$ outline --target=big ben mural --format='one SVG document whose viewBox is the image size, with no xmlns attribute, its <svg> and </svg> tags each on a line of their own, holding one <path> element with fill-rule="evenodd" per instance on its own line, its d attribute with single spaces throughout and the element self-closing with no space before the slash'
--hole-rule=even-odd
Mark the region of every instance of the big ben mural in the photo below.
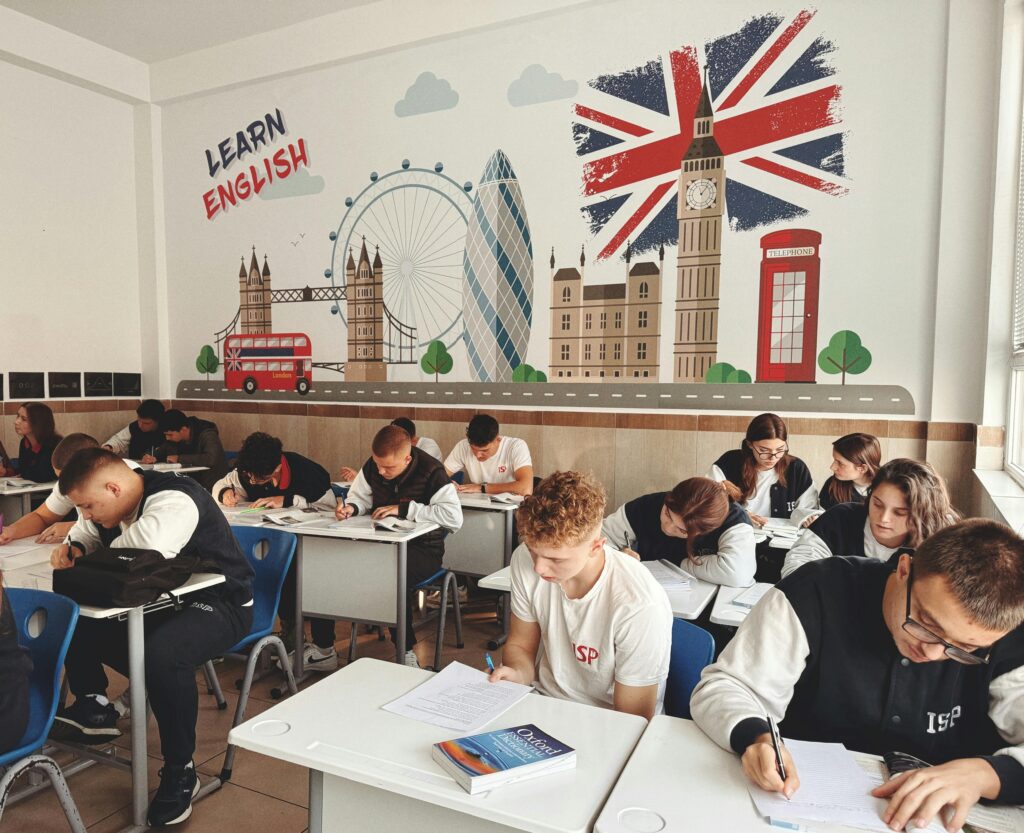
<svg viewBox="0 0 1024 833">
<path fill-rule="evenodd" d="M 677 382 L 703 382 L 707 371 L 716 361 L 717 349 L 722 220 L 724 215 L 725 189 L 724 156 L 714 136 L 713 113 L 706 74 L 694 118 L 693 137 L 680 168 L 677 208 L 679 228 L 677 263 L 677 290 L 675 312 L 674 357 L 673 380 Z"/>
</svg>

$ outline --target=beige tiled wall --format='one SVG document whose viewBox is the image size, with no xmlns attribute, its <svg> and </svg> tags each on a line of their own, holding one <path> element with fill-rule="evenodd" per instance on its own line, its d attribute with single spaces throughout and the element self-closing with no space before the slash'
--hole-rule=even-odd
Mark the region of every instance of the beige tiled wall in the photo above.
<svg viewBox="0 0 1024 833">
<path fill-rule="evenodd" d="M 505 434 L 521 437 L 529 444 L 538 476 L 569 467 L 592 472 L 605 484 L 611 507 L 644 493 L 671 488 L 679 480 L 705 473 L 722 452 L 739 446 L 748 418 L 740 416 L 577 412 L 495 411 Z M 336 475 L 342 465 L 358 467 L 367 457 L 374 433 L 402 412 L 416 420 L 419 435 L 435 438 L 445 455 L 465 434 L 465 424 L 476 411 L 468 409 L 396 409 L 380 406 L 324 405 L 295 403 L 223 402 L 174 402 L 175 406 L 218 425 L 226 449 L 237 451 L 246 435 L 260 429 L 281 438 L 286 448 L 312 457 Z M 865 430 L 879 435 L 884 459 L 903 456 L 929 460 L 947 480 L 955 505 L 967 514 L 977 511 L 970 473 L 976 454 L 974 425 L 880 420 L 794 419 L 789 420 L 791 451 L 806 462 L 818 486 L 828 477 L 832 440 L 853 430 Z M 116 401 L 112 410 L 82 410 L 99 407 L 100 403 L 54 403 L 58 430 L 92 432 L 101 442 L 134 418 L 133 402 Z M 18 446 L 13 431 L 14 403 L 5 403 L 0 439 L 12 454 Z"/>
</svg>

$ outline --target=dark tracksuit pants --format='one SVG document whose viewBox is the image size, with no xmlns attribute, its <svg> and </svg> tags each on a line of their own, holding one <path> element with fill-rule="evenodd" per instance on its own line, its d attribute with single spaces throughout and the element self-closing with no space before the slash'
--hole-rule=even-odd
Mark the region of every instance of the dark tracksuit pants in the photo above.
<svg viewBox="0 0 1024 833">
<path fill-rule="evenodd" d="M 251 631 L 252 607 L 243 607 L 217 587 L 187 595 L 179 612 L 169 608 L 144 616 L 146 687 L 149 699 L 160 733 L 163 758 L 167 764 L 182 765 L 191 761 L 195 747 L 195 730 L 198 713 L 197 667 L 226 651 Z M 102 665 L 107 665 L 123 674 L 128 675 L 127 623 L 118 621 L 80 618 L 65 663 L 69 686 L 76 697 L 106 693 L 108 681 Z"/>
</svg>

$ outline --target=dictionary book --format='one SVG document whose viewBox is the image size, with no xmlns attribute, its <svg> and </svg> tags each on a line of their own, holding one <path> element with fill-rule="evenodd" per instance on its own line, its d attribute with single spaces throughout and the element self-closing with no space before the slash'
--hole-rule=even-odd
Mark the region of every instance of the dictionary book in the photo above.
<svg viewBox="0 0 1024 833">
<path fill-rule="evenodd" d="M 576 768 L 576 753 L 574 749 L 544 733 L 532 723 L 465 737 L 433 744 L 432 758 L 469 793 L 473 795 L 490 789 L 541 775 Z"/>
</svg>

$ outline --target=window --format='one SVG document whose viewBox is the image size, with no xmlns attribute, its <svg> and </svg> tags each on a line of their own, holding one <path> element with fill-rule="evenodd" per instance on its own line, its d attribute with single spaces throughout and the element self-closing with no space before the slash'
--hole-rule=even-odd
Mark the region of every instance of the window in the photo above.
<svg viewBox="0 0 1024 833">
<path fill-rule="evenodd" d="M 560 352 L 560 357 L 562 361 L 568 361 L 570 357 L 570 349 L 569 345 L 561 345 Z"/>
<path fill-rule="evenodd" d="M 281 362 L 277 361 L 272 361 L 268 363 L 268 370 L 272 372 L 280 372 L 282 369 Z"/>
<path fill-rule="evenodd" d="M 255 362 L 254 370 L 257 372 L 264 372 L 268 370 L 267 362 Z"/>
<path fill-rule="evenodd" d="M 600 312 L 600 330 L 604 331 L 607 326 L 607 312 Z"/>
<path fill-rule="evenodd" d="M 306 347 L 308 343 L 306 337 L 303 336 L 295 338 L 295 347 Z"/>
<path fill-rule="evenodd" d="M 281 338 L 281 346 L 284 348 L 293 348 L 294 344 L 293 338 L 289 337 Z"/>
<path fill-rule="evenodd" d="M 563 303 L 568 303 L 571 299 L 571 291 L 569 287 L 565 287 L 562 291 L 562 299 Z"/>
<path fill-rule="evenodd" d="M 591 345 L 587 343 L 584 347 L 584 360 L 589 361 L 591 358 Z"/>
<path fill-rule="evenodd" d="M 265 338 L 259 339 L 260 338 L 254 340 L 254 348 L 261 348 L 265 349 L 267 346 L 267 341 Z"/>
<path fill-rule="evenodd" d="M 267 341 L 267 346 L 270 348 L 280 348 L 281 344 L 279 338 L 269 338 Z"/>
<path fill-rule="evenodd" d="M 641 282 L 639 286 L 638 297 L 642 300 L 648 298 L 649 294 L 649 286 L 647 282 Z"/>
<path fill-rule="evenodd" d="M 1016 206 L 1010 205 L 1008 199 L 1004 204 L 1006 210 L 1016 210 L 1016 220 L 1013 283 L 1009 405 L 1005 435 L 1005 468 L 1018 483 L 1024 485 L 1024 392 L 1024 164 L 1019 165 L 1018 173 L 1018 190 L 1016 196 Z M 1024 117 L 1022 117 L 1021 131 L 1020 162 L 1024 163 Z"/>
<path fill-rule="evenodd" d="M 640 310 L 638 313 L 638 328 L 647 328 L 648 324 L 648 310 Z"/>
<path fill-rule="evenodd" d="M 637 342 L 637 353 L 636 358 L 639 360 L 643 360 L 647 358 L 647 344 L 644 342 Z"/>
<path fill-rule="evenodd" d="M 253 372 L 255 368 L 254 363 L 250 361 L 246 362 L 242 362 L 242 370 L 245 372 Z"/>
<path fill-rule="evenodd" d="M 561 329 L 564 331 L 570 329 L 570 314 L 563 314 L 561 317 Z"/>
<path fill-rule="evenodd" d="M 585 318 L 585 329 L 589 331 L 592 327 L 592 313 L 586 313 Z"/>
<path fill-rule="evenodd" d="M 613 358 L 616 362 L 621 360 L 621 343 L 615 342 L 613 345 Z"/>
<path fill-rule="evenodd" d="M 622 325 L 622 315 L 623 315 L 621 311 L 616 311 L 614 315 L 614 326 L 616 330 L 621 329 Z"/>
<path fill-rule="evenodd" d="M 599 346 L 599 359 L 603 362 L 606 358 L 606 346 L 603 342 Z"/>
</svg>

